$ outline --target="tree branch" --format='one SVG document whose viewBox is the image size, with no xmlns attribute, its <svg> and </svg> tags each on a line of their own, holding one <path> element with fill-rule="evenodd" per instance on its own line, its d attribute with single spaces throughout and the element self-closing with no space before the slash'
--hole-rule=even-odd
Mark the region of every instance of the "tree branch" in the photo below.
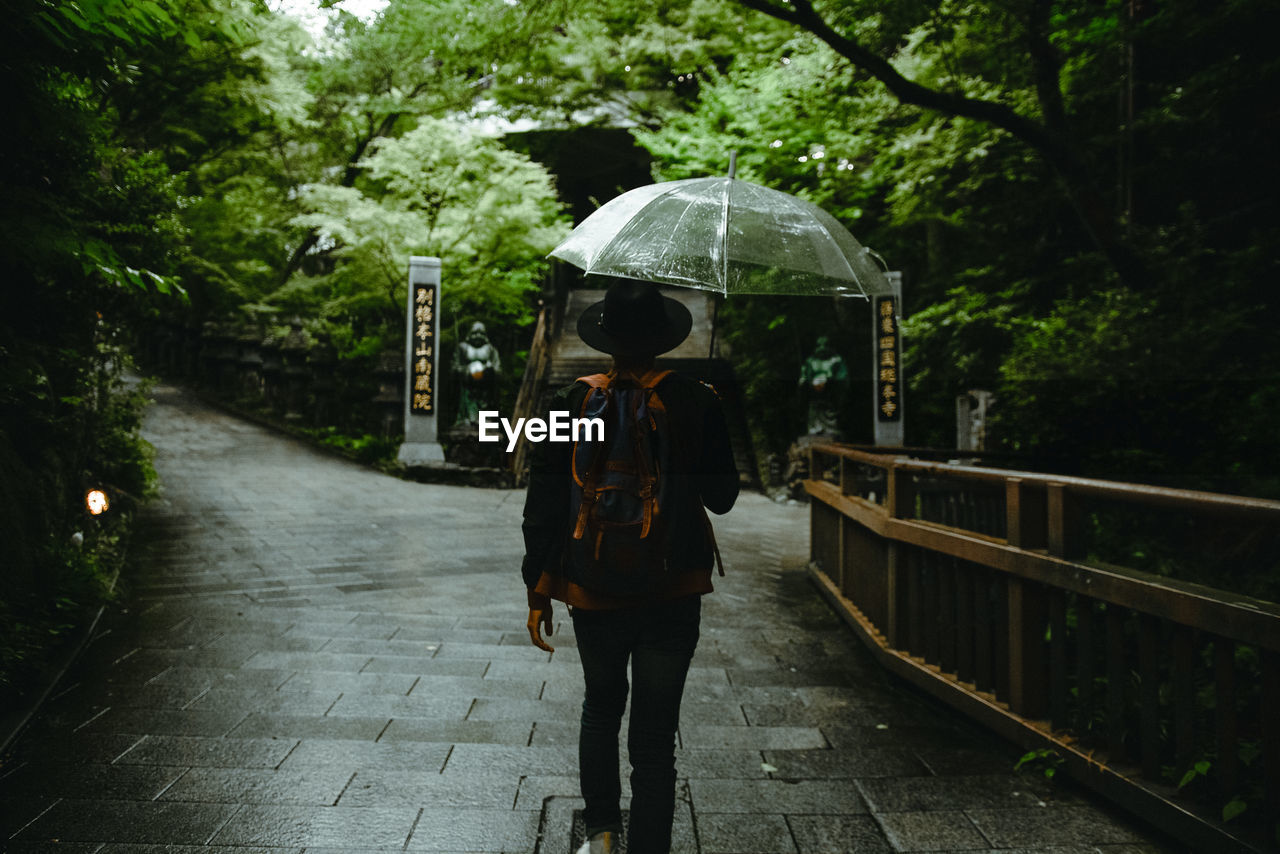
<svg viewBox="0 0 1280 854">
<path fill-rule="evenodd" d="M 934 89 L 906 78 L 886 59 L 833 29 L 813 7 L 811 0 L 789 0 L 786 6 L 766 0 L 738 0 L 740 5 L 800 27 L 821 39 L 839 54 L 883 84 L 901 102 L 946 114 L 980 120 L 1006 131 L 1038 152 L 1059 176 L 1081 222 L 1122 280 L 1130 286 L 1141 287 L 1149 278 L 1143 262 L 1119 236 L 1117 224 L 1094 185 L 1092 175 L 1070 140 L 1059 82 L 1059 62 L 1047 38 L 1049 0 L 1033 0 L 1029 23 L 1028 47 L 1034 66 L 1036 87 L 1045 121 L 1034 121 L 1002 103 Z"/>
</svg>

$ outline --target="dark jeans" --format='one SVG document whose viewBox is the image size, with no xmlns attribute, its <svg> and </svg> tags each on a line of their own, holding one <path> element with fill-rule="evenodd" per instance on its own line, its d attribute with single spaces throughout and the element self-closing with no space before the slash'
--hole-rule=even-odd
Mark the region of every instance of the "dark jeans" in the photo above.
<svg viewBox="0 0 1280 854">
<path fill-rule="evenodd" d="M 683 687 L 699 635 L 701 596 L 696 595 L 635 609 L 599 611 L 573 610 L 573 621 L 586 684 L 579 743 L 580 782 L 585 803 L 584 820 L 588 834 L 621 829 L 618 736 L 628 694 L 627 663 L 631 663 L 631 709 L 628 739 L 632 794 L 628 854 L 667 854 L 670 849 L 676 779 L 674 749 Z"/>
</svg>

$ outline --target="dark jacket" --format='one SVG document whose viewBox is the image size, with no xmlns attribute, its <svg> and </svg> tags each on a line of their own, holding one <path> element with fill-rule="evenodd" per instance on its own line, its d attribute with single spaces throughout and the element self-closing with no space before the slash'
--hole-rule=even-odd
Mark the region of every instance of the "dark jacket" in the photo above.
<svg viewBox="0 0 1280 854">
<path fill-rule="evenodd" d="M 680 573 L 705 573 L 707 577 L 716 557 L 701 506 L 719 515 L 730 511 L 739 492 L 739 479 L 719 398 L 708 385 L 674 372 L 659 383 L 656 390 L 667 411 L 673 451 L 666 475 L 670 495 L 669 518 L 672 547 L 671 566 Z M 570 533 L 570 496 L 572 443 L 544 441 L 533 446 L 522 528 L 526 549 L 521 576 L 532 591 L 544 574 L 572 578 L 573 570 L 564 559 L 564 547 Z M 579 381 L 556 392 L 547 410 L 565 410 L 577 418 L 590 387 Z"/>
</svg>

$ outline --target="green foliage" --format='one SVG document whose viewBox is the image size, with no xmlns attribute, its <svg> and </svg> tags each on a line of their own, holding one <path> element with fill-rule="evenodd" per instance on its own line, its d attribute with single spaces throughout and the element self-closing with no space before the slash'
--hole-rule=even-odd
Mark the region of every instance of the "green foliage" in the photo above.
<svg viewBox="0 0 1280 854">
<path fill-rule="evenodd" d="M 1191 784 L 1199 778 L 1203 778 L 1207 777 L 1212 767 L 1212 763 L 1206 760 L 1202 760 L 1195 763 L 1188 769 L 1179 782 L 1177 788 L 1182 789 Z"/>
<path fill-rule="evenodd" d="M 354 436 L 345 434 L 332 427 L 328 427 L 309 432 L 325 446 L 336 449 L 348 457 L 363 463 L 389 468 L 394 464 L 400 443 L 369 434 Z"/>
<path fill-rule="evenodd" d="M 770 40 L 738 40 L 754 46 L 720 67 L 699 70 L 697 96 L 667 107 L 660 121 L 634 134 L 655 157 L 655 176 L 668 179 L 724 172 L 728 150 L 740 151 L 738 176 L 809 198 L 831 211 L 865 243 L 906 273 L 907 443 L 947 447 L 953 441 L 955 394 L 980 387 L 996 392 L 994 434 L 1004 446 L 1076 472 L 1276 495 L 1280 458 L 1268 437 L 1280 407 L 1276 302 L 1268 284 L 1275 261 L 1277 207 L 1261 188 L 1274 181 L 1277 160 L 1265 151 L 1270 118 L 1259 123 L 1257 109 L 1280 69 L 1258 28 L 1276 16 L 1262 0 L 1240 0 L 1215 7 L 1180 1 L 1137 10 L 1118 2 L 1052 9 L 1043 31 L 1055 54 L 1049 63 L 1028 53 L 1035 40 L 1027 3 L 844 4 L 819 10 L 833 27 L 922 87 L 999 106 L 1031 123 L 1062 123 L 1055 132 L 1081 164 L 1079 176 L 1067 180 L 1058 161 L 1030 137 L 967 112 L 968 104 L 929 110 L 901 101 L 849 59 L 795 27 Z M 723 313 L 728 340 L 761 342 L 776 335 L 768 310 Z M 747 357 L 737 364 L 747 386 L 773 393 L 787 385 L 791 364 Z M 1090 236 L 1114 213 L 1108 231 L 1146 274 L 1121 277 L 1116 257 Z M 864 344 L 842 319 L 813 329 L 842 336 L 855 378 Z M 1114 106 L 1132 96 L 1135 119 L 1118 123 Z M 777 36 L 774 20 L 753 16 L 742 24 Z M 776 424 L 764 430 L 774 448 L 791 438 Z M 851 421 L 870 421 L 869 394 Z M 1137 56 L 1134 79 L 1125 78 L 1130 50 Z M 1179 51 L 1193 32 L 1196 50 Z M 758 397 L 748 411 L 769 408 Z"/>
<path fill-rule="evenodd" d="M 1025 766 L 1037 769 L 1048 779 L 1053 779 L 1056 775 L 1058 769 L 1065 760 L 1057 751 L 1051 748 L 1041 748 L 1025 753 L 1015 765 L 1015 770 L 1020 770 Z"/>
<path fill-rule="evenodd" d="M 202 155 L 196 148 L 224 143 L 226 135 L 201 141 L 181 127 L 205 118 L 212 128 L 226 125 L 226 100 L 192 89 L 182 75 L 216 66 L 215 75 L 243 73 L 233 55 L 247 34 L 226 6 L 158 0 L 135 4 L 106 0 L 59 4 L 20 1 L 7 7 L 0 84 L 17 108 L 0 128 L 0 263 L 7 273 L 0 299 L 0 528 L 8 573 L 0 599 L 0 690 L 6 702 L 16 699 L 60 638 L 110 595 L 126 549 L 133 508 L 150 493 L 155 476 L 148 446 L 137 434 L 146 389 L 126 384 L 125 329 L 159 308 L 179 305 L 186 287 L 180 273 L 186 233 L 178 215 L 183 191 L 182 169 Z M 104 488 L 113 504 L 106 516 L 89 518 L 84 503 L 88 487 Z"/>
<path fill-rule="evenodd" d="M 447 345 L 474 320 L 483 320 L 502 353 L 516 351 L 519 334 L 533 320 L 532 300 L 547 266 L 544 257 L 568 231 L 548 173 L 525 157 L 448 120 L 422 119 L 402 137 L 379 139 L 359 164 L 363 178 L 353 187 L 314 184 L 303 188 L 301 198 L 305 211 L 292 222 L 318 233 L 327 263 L 323 274 L 295 278 L 266 299 L 272 304 L 320 317 L 334 332 L 334 342 L 344 357 L 400 345 L 409 257 L 416 254 L 442 258 L 442 337 Z M 504 364 L 509 386 L 518 381 L 522 363 Z"/>
</svg>

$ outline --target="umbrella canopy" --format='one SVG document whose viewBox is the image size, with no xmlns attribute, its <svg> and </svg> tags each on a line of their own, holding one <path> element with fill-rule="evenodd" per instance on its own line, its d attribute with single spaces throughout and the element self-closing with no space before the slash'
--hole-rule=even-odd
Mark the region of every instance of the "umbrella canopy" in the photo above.
<svg viewBox="0 0 1280 854">
<path fill-rule="evenodd" d="M 855 238 L 835 218 L 817 206 L 798 197 L 730 177 L 708 177 L 652 184 L 623 193 L 587 217 L 550 255 L 578 266 L 589 274 L 611 275 L 703 289 L 726 295 L 740 293 L 869 296 L 893 293 L 888 281 Z"/>
</svg>

